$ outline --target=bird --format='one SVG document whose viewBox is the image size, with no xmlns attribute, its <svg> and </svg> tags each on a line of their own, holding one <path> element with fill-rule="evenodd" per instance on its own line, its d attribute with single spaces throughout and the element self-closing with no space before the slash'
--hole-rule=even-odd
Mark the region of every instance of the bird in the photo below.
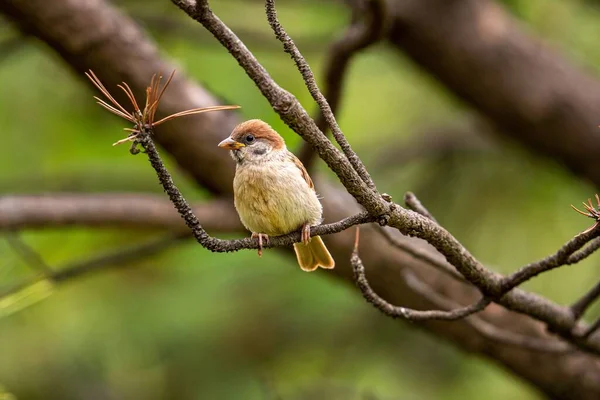
<svg viewBox="0 0 600 400">
<path fill-rule="evenodd" d="M 298 264 L 303 271 L 314 271 L 319 267 L 326 269 L 334 268 L 335 262 L 320 236 L 310 236 L 311 226 L 319 225 L 322 220 L 322 206 L 310 176 L 301 161 L 287 149 L 284 139 L 267 123 L 259 119 L 251 119 L 237 125 L 228 138 L 220 142 L 218 146 L 229 151 L 237 166 L 233 182 L 234 205 L 242 223 L 252 234 L 251 238 L 257 238 L 259 243 L 258 256 L 262 255 L 263 240 L 268 242 L 270 236 L 278 236 L 301 230 L 301 242 L 293 244 Z"/>
</svg>

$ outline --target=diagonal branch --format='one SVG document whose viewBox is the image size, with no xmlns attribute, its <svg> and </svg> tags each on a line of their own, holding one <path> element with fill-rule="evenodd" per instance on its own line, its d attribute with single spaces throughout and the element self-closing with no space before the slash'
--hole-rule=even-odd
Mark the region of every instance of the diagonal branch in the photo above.
<svg viewBox="0 0 600 400">
<path fill-rule="evenodd" d="M 525 266 L 513 273 L 505 277 L 502 284 L 502 293 L 505 293 L 518 286 L 524 282 L 540 274 L 562 266 L 578 262 L 589 256 L 600 247 L 598 235 L 600 234 L 600 229 L 593 229 L 576 236 L 566 243 L 555 253 L 543 259 Z M 576 253 L 588 243 L 590 243 L 589 247 Z"/>
<path fill-rule="evenodd" d="M 577 319 L 581 318 L 594 301 L 600 297 L 600 281 L 594 285 L 591 289 L 572 305 L 571 304 L 571 309 L 575 318 Z"/>
<path fill-rule="evenodd" d="M 38 253 L 28 245 L 14 232 L 9 232 L 4 236 L 7 242 L 14 252 L 20 256 L 26 264 L 38 271 L 43 275 L 50 276 L 53 271 L 46 263 L 39 253 Z"/>
<path fill-rule="evenodd" d="M 525 335 L 499 328 L 483 319 L 480 315 L 471 315 L 463 320 L 470 325 L 482 335 L 490 339 L 506 344 L 535 351 L 539 351 L 555 353 L 563 353 L 574 348 L 564 341 L 553 339 L 544 339 Z M 424 282 L 413 272 L 405 268 L 402 273 L 408 286 L 439 307 L 458 307 L 455 302 L 438 293 L 432 288 Z"/>
<path fill-rule="evenodd" d="M 404 200 L 407 207 L 408 208 L 420 214 L 436 223 L 438 222 L 434 217 L 429 211 L 412 192 L 407 192 L 404 197 Z"/>
<path fill-rule="evenodd" d="M 389 244 L 409 254 L 416 259 L 421 260 L 432 266 L 459 282 L 468 283 L 464 278 L 452 265 L 441 259 L 431 252 L 406 241 L 402 240 L 394 235 L 384 227 L 377 227 L 377 230 Z"/>
<path fill-rule="evenodd" d="M 367 301 L 387 316 L 394 318 L 402 318 L 411 321 L 442 320 L 449 321 L 459 320 L 483 310 L 491 303 L 491 299 L 483 297 L 475 303 L 448 311 L 438 310 L 434 310 L 420 311 L 404 307 L 394 306 L 389 303 L 376 294 L 369 284 L 365 274 L 365 268 L 358 254 L 358 246 L 356 246 L 353 252 L 351 259 L 356 284 Z"/>
<path fill-rule="evenodd" d="M 282 42 L 285 52 L 291 56 L 300 72 L 311 95 L 318 105 L 336 141 L 340 146 L 351 165 L 361 178 L 365 184 L 374 191 L 376 190 L 375 184 L 363 163 L 351 147 L 341 130 L 337 122 L 330 106 L 325 97 L 319 89 L 311 69 L 303 56 L 277 19 L 277 12 L 275 6 L 275 0 L 266 0 L 265 4 L 267 17 L 268 21 L 278 40 Z"/>
<path fill-rule="evenodd" d="M 61 284 L 83 276 L 109 268 L 113 268 L 138 261 L 141 259 L 155 255 L 176 244 L 190 237 L 188 230 L 168 234 L 165 236 L 153 239 L 144 243 L 135 245 L 112 251 L 82 261 L 78 261 L 52 270 L 52 272 L 45 275 L 44 279 L 48 280 L 54 284 Z M 34 279 L 15 284 L 15 285 L 5 290 L 0 292 L 0 299 L 17 293 L 39 282 L 39 279 Z"/>
<path fill-rule="evenodd" d="M 326 53 L 324 85 L 323 93 L 333 115 L 337 115 L 342 94 L 344 83 L 352 58 L 360 52 L 366 49 L 380 40 L 386 26 L 385 19 L 386 12 L 385 7 L 385 2 L 380 0 L 363 0 L 352 8 L 352 22 L 341 37 L 333 42 Z M 298 156 L 306 168 L 310 172 L 316 154 L 309 143 L 303 141 Z M 322 132 L 327 133 L 328 123 L 323 110 L 319 107 L 315 120 L 316 125 Z"/>
</svg>

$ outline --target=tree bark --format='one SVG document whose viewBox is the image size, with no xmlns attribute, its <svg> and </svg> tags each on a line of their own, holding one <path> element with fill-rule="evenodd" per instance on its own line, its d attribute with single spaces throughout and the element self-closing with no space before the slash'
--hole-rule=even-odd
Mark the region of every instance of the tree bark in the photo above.
<svg viewBox="0 0 600 400">
<path fill-rule="evenodd" d="M 85 70 L 91 68 L 109 88 L 125 80 L 136 93 L 142 93 L 152 74 L 161 71 L 167 74 L 173 66 L 160 58 L 156 48 L 135 23 L 102 0 L 4 0 L 0 5 L 0 11 L 9 16 L 19 28 L 35 35 L 56 52 L 82 77 Z M 596 358 L 578 351 L 562 355 L 532 351 L 486 338 L 463 321 L 453 322 L 429 322 L 421 324 L 424 329 L 450 341 L 465 350 L 479 354 L 500 364 L 551 397 L 568 399 L 600 399 L 600 366 Z M 198 184 L 204 186 L 216 194 L 231 194 L 233 162 L 225 152 L 216 148 L 216 144 L 228 135 L 239 120 L 228 111 L 170 121 L 157 132 L 156 140 Z M 475 299 L 474 293 L 423 263 L 390 246 L 372 229 L 365 227 L 361 232 L 361 253 L 371 285 L 383 297 L 394 304 L 423 309 L 432 308 L 432 304 L 406 284 L 401 275 L 402 268 L 409 268 L 422 276 L 436 290 L 462 303 Z M 446 2 L 460 8 L 459 1 L 398 1 L 391 38 L 410 52 L 417 53 L 416 46 L 398 42 L 393 38 L 425 38 L 433 41 L 437 30 L 402 29 L 402 11 L 414 13 L 423 20 L 427 10 L 437 16 L 436 23 L 447 27 L 446 7 L 441 4 Z M 161 111 L 163 115 L 190 108 L 216 105 L 216 99 L 202 88 L 186 79 L 182 73 L 178 73 L 163 100 Z M 502 328 L 540 337 L 548 337 L 541 325 L 527 318 L 509 312 L 497 306 L 490 306 L 481 316 Z M 346 193 L 318 179 L 317 188 L 322 195 L 327 221 L 337 220 L 358 211 L 354 200 Z M 353 230 L 324 238 L 338 263 L 332 274 L 352 283 L 352 275 L 349 260 L 354 238 Z M 557 145 L 551 147 L 549 139 L 542 150 L 562 160 L 561 155 L 569 155 L 573 170 L 592 174 L 591 165 L 583 165 L 581 159 L 588 159 L 589 148 L 569 145 L 567 152 Z M 437 66 L 441 73 L 445 68 L 456 69 L 472 79 L 488 80 L 481 68 L 478 75 L 461 71 L 460 64 L 447 62 L 448 66 Z M 471 84 L 472 96 L 491 96 L 489 91 L 503 89 L 497 83 L 488 83 L 487 90 L 476 90 L 476 84 Z M 560 106 L 552 115 L 554 125 L 571 126 L 560 118 L 569 117 Z M 560 143 L 568 142 L 560 131 L 552 129 Z M 443 30 L 445 37 L 437 40 L 451 40 L 452 31 Z M 478 103 L 495 105 L 495 101 L 478 99 Z M 582 121 L 576 127 L 589 133 Z M 474 3 L 482 0 L 466 1 L 475 9 Z M 506 91 L 506 96 L 518 94 L 514 91 Z M 597 87 L 596 83 L 590 80 L 590 87 Z M 578 76 L 578 70 L 567 73 Z M 437 6 L 430 10 L 426 3 Z M 591 111 L 590 105 L 583 108 Z M 578 150 L 584 151 L 575 157 Z M 459 36 L 464 40 L 472 38 Z M 553 60 L 561 65 L 563 61 Z"/>
</svg>

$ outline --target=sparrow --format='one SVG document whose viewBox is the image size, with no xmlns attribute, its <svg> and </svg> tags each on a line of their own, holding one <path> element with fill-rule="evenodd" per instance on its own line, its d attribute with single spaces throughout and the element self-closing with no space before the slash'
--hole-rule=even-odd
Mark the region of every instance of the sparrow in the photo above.
<svg viewBox="0 0 600 400">
<path fill-rule="evenodd" d="M 229 151 L 236 164 L 236 170 L 233 182 L 234 204 L 242 223 L 252 234 L 252 238 L 259 238 L 259 257 L 262 253 L 263 240 L 268 241 L 268 237 L 282 235 L 302 229 L 302 241 L 293 245 L 299 266 L 304 271 L 314 271 L 319 267 L 329 269 L 334 268 L 335 263 L 320 236 L 310 237 L 311 226 L 319 225 L 322 220 L 322 207 L 309 174 L 299 159 L 287 149 L 284 140 L 270 125 L 259 119 L 252 119 L 239 124 L 232 132 L 230 136 L 217 145 Z"/>
</svg>

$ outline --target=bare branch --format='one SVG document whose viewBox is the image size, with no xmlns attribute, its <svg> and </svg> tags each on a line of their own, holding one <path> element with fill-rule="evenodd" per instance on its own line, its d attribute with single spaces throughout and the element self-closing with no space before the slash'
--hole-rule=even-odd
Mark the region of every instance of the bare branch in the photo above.
<svg viewBox="0 0 600 400">
<path fill-rule="evenodd" d="M 54 284 L 60 284 L 85 275 L 107 269 L 116 267 L 138 261 L 146 257 L 152 256 L 190 237 L 190 233 L 186 230 L 168 234 L 166 236 L 151 240 L 145 243 L 136 245 L 113 251 L 81 261 L 75 262 L 60 268 L 53 269 L 51 273 L 47 274 L 44 278 L 51 281 Z M 0 299 L 11 295 L 39 282 L 39 278 L 19 283 L 1 292 L 0 293 Z"/>
<path fill-rule="evenodd" d="M 53 271 L 46 263 L 38 252 L 37 252 L 28 245 L 14 232 L 8 232 L 5 236 L 5 238 L 10 247 L 30 266 L 36 270 L 47 276 L 51 275 Z"/>
<path fill-rule="evenodd" d="M 275 0 L 266 0 L 265 4 L 267 17 L 268 21 L 278 40 L 282 42 L 285 52 L 291 56 L 300 72 L 311 95 L 318 105 L 336 141 L 340 146 L 352 166 L 366 185 L 374 191 L 376 190 L 376 186 L 361 160 L 353 150 L 341 130 L 337 122 L 330 106 L 325 97 L 319 89 L 311 69 L 306 61 L 292 40 L 278 21 L 275 5 Z"/>
<path fill-rule="evenodd" d="M 600 234 L 600 230 L 595 229 L 583 233 L 576 236 L 565 244 L 554 254 L 536 262 L 528 264 L 517 271 L 505 277 L 502 283 L 502 292 L 506 292 L 528 280 L 542 273 L 568 264 L 571 256 L 573 256 L 572 260 L 580 261 L 591 254 L 600 247 L 598 240 L 590 245 L 589 250 L 585 249 L 579 253 L 575 253 L 596 237 Z"/>
<path fill-rule="evenodd" d="M 421 260 L 434 267 L 456 280 L 462 283 L 468 283 L 460 273 L 451 265 L 434 254 L 405 240 L 401 240 L 398 238 L 384 227 L 377 226 L 377 230 L 386 240 L 389 244 L 401 250 L 406 252 L 415 258 Z"/>
<path fill-rule="evenodd" d="M 582 317 L 589 307 L 600 295 L 600 282 L 598 282 L 583 296 L 571 306 L 571 309 L 575 318 L 578 319 Z"/>
<path fill-rule="evenodd" d="M 588 329 L 583 333 L 582 337 L 585 339 L 589 338 L 590 337 L 596 332 L 597 332 L 600 327 L 600 318 L 599 318 L 591 325 L 590 325 Z"/>
<path fill-rule="evenodd" d="M 113 194 L 64 194 L 0 196 L 0 230 L 12 230 L 51 227 L 78 226 L 91 226 L 117 228 L 121 227 L 175 229 L 180 229 L 184 227 L 180 218 L 170 202 L 162 196 L 146 194 L 111 193 Z M 204 223 L 207 230 L 215 232 L 239 232 L 244 231 L 230 200 L 214 200 L 209 202 L 192 206 L 193 211 Z"/>
<path fill-rule="evenodd" d="M 358 254 L 359 231 L 357 227 L 355 246 L 351 259 L 356 284 L 366 300 L 386 315 L 393 318 L 401 318 L 412 321 L 439 320 L 453 321 L 464 318 L 468 316 L 481 311 L 491 303 L 491 299 L 483 297 L 477 302 L 470 305 L 454 309 L 450 311 L 435 310 L 421 311 L 392 305 L 376 294 L 370 286 L 366 277 L 363 263 Z"/>
<path fill-rule="evenodd" d="M 385 2 L 380 0 L 364 0 L 352 9 L 352 22 L 341 37 L 333 42 L 326 53 L 324 86 L 323 93 L 329 105 L 333 115 L 337 114 L 343 89 L 344 83 L 351 60 L 357 53 L 369 47 L 380 39 L 384 32 L 385 22 Z M 302 142 L 298 157 L 310 173 L 316 154 L 308 142 Z M 317 126 L 322 132 L 327 133 L 328 123 L 320 107 L 315 120 Z"/>
<path fill-rule="evenodd" d="M 437 223 L 437 221 L 429 211 L 422 204 L 413 192 L 407 192 L 404 197 L 405 205 L 410 209 Z"/>
<path fill-rule="evenodd" d="M 568 257 L 564 265 L 570 265 L 578 263 L 593 254 L 600 246 L 600 238 L 595 238 L 589 242 L 580 250 L 575 252 Z"/>
<path fill-rule="evenodd" d="M 537 351 L 562 353 L 574 349 L 569 344 L 556 339 L 544 339 L 520 334 L 502 329 L 484 320 L 481 315 L 471 315 L 464 320 L 485 337 L 502 343 L 527 349 Z M 439 307 L 459 307 L 453 301 L 438 293 L 432 288 L 424 282 L 413 272 L 405 268 L 402 273 L 407 285 L 419 293 L 428 300 Z"/>
</svg>

